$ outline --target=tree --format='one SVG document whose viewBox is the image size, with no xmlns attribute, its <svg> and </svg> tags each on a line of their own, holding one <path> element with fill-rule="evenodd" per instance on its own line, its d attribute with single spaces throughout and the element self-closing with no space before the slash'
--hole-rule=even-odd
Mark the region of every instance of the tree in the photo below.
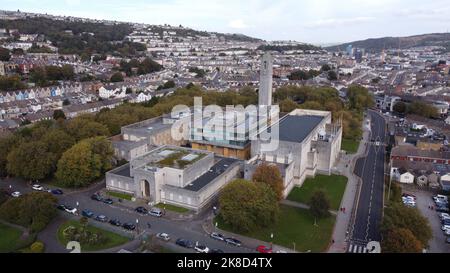
<svg viewBox="0 0 450 273">
<path fill-rule="evenodd" d="M 121 72 L 117 72 L 115 73 L 111 76 L 111 77 L 110 81 L 113 82 L 123 82 L 124 80 L 124 78 Z"/>
<path fill-rule="evenodd" d="M 10 55 L 10 51 L 8 49 L 1 47 L 0 48 L 0 61 L 5 61 L 3 62 L 9 61 L 11 57 Z"/>
<path fill-rule="evenodd" d="M 390 230 L 387 234 L 383 239 L 382 244 L 382 251 L 385 253 L 422 253 L 423 247 L 422 243 L 419 241 L 409 229 L 401 228 Z"/>
<path fill-rule="evenodd" d="M 38 180 L 43 179 L 49 176 L 54 168 L 55 158 L 55 154 L 48 152 L 47 145 L 40 141 L 32 141 L 30 142 L 23 142 L 9 153 L 7 157 L 7 170 L 9 174 L 31 180 Z"/>
<path fill-rule="evenodd" d="M 71 120 L 67 123 L 66 128 L 68 133 L 72 136 L 78 141 L 87 138 L 98 136 L 109 136 L 109 132 L 108 128 L 104 125 L 93 120 L 89 120 L 82 117 L 78 117 Z"/>
<path fill-rule="evenodd" d="M 33 232 L 38 232 L 44 229 L 56 215 L 56 209 L 57 199 L 52 194 L 44 192 L 33 192 L 35 193 L 26 194 L 18 198 L 10 199 L 0 206 L 0 218 L 6 221 L 29 228 Z"/>
<path fill-rule="evenodd" d="M 328 72 L 328 80 L 332 81 L 336 81 L 338 78 L 338 76 L 336 72 L 332 70 L 331 70 L 329 71 Z"/>
<path fill-rule="evenodd" d="M 235 230 L 241 232 L 248 232 L 255 229 L 272 225 L 277 221 L 279 213 L 279 207 L 276 195 L 268 185 L 261 183 L 254 183 L 244 180 L 235 180 L 227 185 L 222 191 L 219 200 L 221 210 L 220 215 L 224 222 L 230 225 Z"/>
<path fill-rule="evenodd" d="M 366 88 L 363 87 L 358 85 L 354 85 L 350 86 L 347 92 L 347 96 L 349 100 L 350 108 L 358 111 L 362 111 L 367 108 L 371 107 L 374 105 L 374 101 L 373 97 Z"/>
<path fill-rule="evenodd" d="M 103 173 L 111 167 L 111 161 L 114 154 L 111 144 L 105 137 L 96 137 L 94 138 L 86 139 L 78 143 L 64 153 L 58 163 L 56 177 L 65 187 L 78 188 L 87 186 L 95 180 L 102 176 Z"/>
<path fill-rule="evenodd" d="M 399 101 L 401 102 L 397 102 L 394 106 L 393 109 L 396 113 L 405 114 L 407 111 L 407 107 L 406 103 Z"/>
<path fill-rule="evenodd" d="M 432 237 L 432 231 L 428 221 L 416 208 L 405 207 L 402 203 L 393 203 L 391 206 L 386 208 L 384 217 L 381 226 L 381 230 L 384 237 L 388 236 L 389 232 L 393 230 L 397 230 L 401 228 L 409 229 L 412 233 L 422 244 L 422 246 L 427 247 L 429 241 Z"/>
<path fill-rule="evenodd" d="M 9 136 L 1 137 L 0 140 L 0 152 L 1 150 L 0 154 L 0 177 L 4 177 L 7 176 L 7 157 L 11 150 L 15 148 L 20 142 L 21 141 L 21 137 L 17 135 L 7 135 Z"/>
<path fill-rule="evenodd" d="M 66 117 L 63 111 L 58 109 L 59 110 L 55 110 L 53 114 L 53 119 L 55 120 L 62 119 L 66 119 Z"/>
<path fill-rule="evenodd" d="M 280 107 L 280 111 L 283 112 L 288 113 L 298 108 L 299 107 L 298 104 L 291 99 L 286 99 L 282 101 L 281 101 L 279 105 Z"/>
<path fill-rule="evenodd" d="M 327 72 L 331 70 L 331 69 L 330 65 L 326 64 L 324 64 L 323 66 L 322 64 L 321 71 Z"/>
<path fill-rule="evenodd" d="M 283 179 L 277 166 L 275 165 L 269 165 L 265 163 L 264 163 L 260 165 L 259 165 L 255 171 L 252 178 L 253 182 L 262 183 L 264 183 L 270 186 L 277 196 L 278 200 L 281 200 L 283 197 L 283 189 L 284 191 Z"/>
<path fill-rule="evenodd" d="M 310 210 L 311 213 L 315 219 L 328 217 L 331 214 L 329 213 L 330 207 L 330 201 L 328 197 L 324 191 L 322 190 L 317 190 L 317 191 L 313 193 L 309 202 Z"/>
</svg>

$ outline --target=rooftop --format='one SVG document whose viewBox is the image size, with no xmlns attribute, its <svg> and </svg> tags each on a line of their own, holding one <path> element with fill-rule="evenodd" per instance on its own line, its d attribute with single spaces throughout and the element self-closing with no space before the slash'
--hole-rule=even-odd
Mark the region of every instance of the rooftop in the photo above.
<svg viewBox="0 0 450 273">
<path fill-rule="evenodd" d="M 288 115 L 280 121 L 279 126 L 279 141 L 296 142 L 302 142 L 311 132 L 315 128 L 321 123 L 324 118 L 323 116 L 305 115 Z"/>
<path fill-rule="evenodd" d="M 189 191 L 198 192 L 227 170 L 230 166 L 240 160 L 229 158 L 222 158 L 208 171 L 192 182 L 187 186 L 184 189 Z"/>
</svg>

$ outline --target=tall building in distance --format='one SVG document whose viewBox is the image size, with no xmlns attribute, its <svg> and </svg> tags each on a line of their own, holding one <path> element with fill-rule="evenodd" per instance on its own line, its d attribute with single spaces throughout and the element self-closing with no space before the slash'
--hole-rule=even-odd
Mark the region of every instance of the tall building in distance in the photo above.
<svg viewBox="0 0 450 273">
<path fill-rule="evenodd" d="M 260 71 L 260 76 L 259 99 L 259 106 L 271 106 L 272 104 L 273 81 L 273 58 L 270 53 L 266 53 L 262 59 Z"/>
<path fill-rule="evenodd" d="M 346 49 L 346 52 L 348 56 L 353 56 L 353 46 L 352 45 L 348 45 Z"/>
</svg>

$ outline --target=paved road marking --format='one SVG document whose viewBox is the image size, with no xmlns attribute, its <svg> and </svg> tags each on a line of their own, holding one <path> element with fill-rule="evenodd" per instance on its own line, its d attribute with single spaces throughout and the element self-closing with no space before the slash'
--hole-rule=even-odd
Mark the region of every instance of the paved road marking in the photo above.
<svg viewBox="0 0 450 273">
<path fill-rule="evenodd" d="M 350 244 L 349 248 L 347 252 L 348 253 L 369 253 L 369 251 L 366 247 L 366 246 L 361 245 L 357 244 Z"/>
</svg>

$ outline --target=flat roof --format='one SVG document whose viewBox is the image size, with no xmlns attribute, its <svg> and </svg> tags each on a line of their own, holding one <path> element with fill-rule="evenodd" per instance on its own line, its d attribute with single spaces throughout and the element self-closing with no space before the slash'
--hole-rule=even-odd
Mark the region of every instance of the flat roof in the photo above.
<svg viewBox="0 0 450 273">
<path fill-rule="evenodd" d="M 200 191 L 202 189 L 214 180 L 225 172 L 226 172 L 229 167 L 230 166 L 239 160 L 231 158 L 223 158 L 217 162 L 213 167 L 201 176 L 189 184 L 189 185 L 183 188 L 186 190 L 196 192 Z"/>
<path fill-rule="evenodd" d="M 130 164 L 128 163 L 124 165 L 115 170 L 112 170 L 111 173 L 125 177 L 131 178 L 130 168 Z"/>
<path fill-rule="evenodd" d="M 280 121 L 279 126 L 279 141 L 296 142 L 301 143 L 311 132 L 315 128 L 321 123 L 324 118 L 323 116 L 309 115 L 288 115 Z"/>
</svg>

